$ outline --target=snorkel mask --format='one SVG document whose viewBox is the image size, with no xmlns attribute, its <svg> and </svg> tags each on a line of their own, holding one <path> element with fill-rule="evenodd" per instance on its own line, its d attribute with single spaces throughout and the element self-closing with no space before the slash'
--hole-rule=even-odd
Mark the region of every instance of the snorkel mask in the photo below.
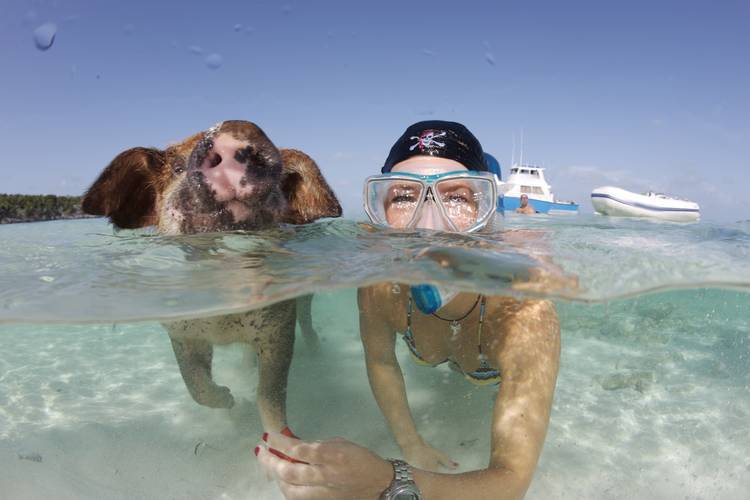
<svg viewBox="0 0 750 500">
<path fill-rule="evenodd" d="M 457 171 L 438 174 L 424 175 L 403 172 L 375 175 L 366 179 L 364 189 L 364 208 L 368 216 L 373 223 L 399 229 L 421 228 L 462 232 L 476 232 L 488 225 L 494 216 L 497 209 L 497 191 L 494 175 L 486 172 L 468 171 Z"/>
</svg>

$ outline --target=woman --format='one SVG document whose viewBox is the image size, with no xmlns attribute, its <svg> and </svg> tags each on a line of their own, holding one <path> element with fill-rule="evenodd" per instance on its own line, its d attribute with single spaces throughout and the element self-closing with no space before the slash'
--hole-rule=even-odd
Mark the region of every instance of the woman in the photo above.
<svg viewBox="0 0 750 500">
<path fill-rule="evenodd" d="M 520 300 L 466 293 L 445 297 L 428 286 L 399 288 L 410 293 L 394 293 L 391 283 L 359 289 L 360 329 L 366 356 L 367 372 L 373 392 L 406 461 L 388 461 L 363 448 L 341 439 L 310 443 L 277 434 L 263 436 L 265 443 L 255 451 L 263 467 L 278 480 L 286 498 L 377 498 L 394 499 L 523 498 L 541 451 L 548 424 L 559 361 L 559 325 L 553 304 L 543 300 Z M 373 222 L 397 228 L 420 228 L 472 232 L 486 228 L 495 216 L 494 180 L 488 173 L 480 143 L 464 126 L 454 122 L 431 121 L 412 124 L 393 146 L 380 175 L 367 179 L 364 207 Z M 430 365 L 448 362 L 472 382 L 484 384 L 497 391 L 491 426 L 491 453 L 488 468 L 451 475 L 439 470 L 458 466 L 419 435 L 409 408 L 403 376 L 395 354 L 395 343 L 400 335 L 417 361 Z"/>
</svg>

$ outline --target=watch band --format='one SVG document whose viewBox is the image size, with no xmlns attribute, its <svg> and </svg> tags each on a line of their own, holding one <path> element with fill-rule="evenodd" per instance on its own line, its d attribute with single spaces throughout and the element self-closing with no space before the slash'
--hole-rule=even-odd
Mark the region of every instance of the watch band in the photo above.
<svg viewBox="0 0 750 500">
<path fill-rule="evenodd" d="M 423 499 L 420 491 L 414 480 L 411 467 L 407 462 L 397 459 L 387 459 L 393 465 L 394 474 L 392 482 L 383 492 L 379 498 L 383 500 L 388 500 L 406 498 L 419 500 Z"/>
<path fill-rule="evenodd" d="M 387 459 L 392 464 L 394 471 L 394 481 L 401 482 L 414 482 L 414 478 L 411 470 L 411 466 L 406 462 L 402 460 L 396 459 Z"/>
</svg>

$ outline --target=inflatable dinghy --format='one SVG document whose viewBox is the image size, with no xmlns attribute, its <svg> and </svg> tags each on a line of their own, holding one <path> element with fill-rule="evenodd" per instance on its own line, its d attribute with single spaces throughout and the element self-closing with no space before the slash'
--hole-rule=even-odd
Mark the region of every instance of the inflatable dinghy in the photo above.
<svg viewBox="0 0 750 500">
<path fill-rule="evenodd" d="M 615 216 L 646 217 L 679 222 L 690 222 L 697 221 L 700 217 L 700 208 L 697 203 L 659 193 L 651 192 L 640 194 L 611 186 L 605 186 L 594 189 L 591 194 L 592 205 L 596 212 L 603 215 Z"/>
</svg>

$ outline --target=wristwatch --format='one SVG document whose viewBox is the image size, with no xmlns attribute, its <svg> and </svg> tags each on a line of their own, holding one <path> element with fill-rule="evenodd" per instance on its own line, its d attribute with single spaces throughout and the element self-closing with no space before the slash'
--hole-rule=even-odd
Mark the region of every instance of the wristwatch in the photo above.
<svg viewBox="0 0 750 500">
<path fill-rule="evenodd" d="M 394 477 L 390 485 L 380 496 L 380 500 L 422 500 L 422 494 L 415 482 L 412 473 L 410 465 L 402 460 L 393 459 L 389 459 L 394 469 Z"/>
</svg>

